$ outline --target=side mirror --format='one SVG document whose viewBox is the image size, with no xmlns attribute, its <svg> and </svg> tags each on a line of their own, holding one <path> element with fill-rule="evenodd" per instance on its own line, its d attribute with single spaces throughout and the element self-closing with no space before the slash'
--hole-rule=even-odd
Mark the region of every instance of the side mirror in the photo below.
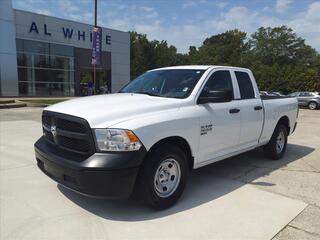
<svg viewBox="0 0 320 240">
<path fill-rule="evenodd" d="M 233 95 L 231 91 L 209 91 L 203 90 L 197 101 L 198 104 L 212 103 L 227 102 L 228 102 L 232 101 L 233 97 Z"/>
</svg>

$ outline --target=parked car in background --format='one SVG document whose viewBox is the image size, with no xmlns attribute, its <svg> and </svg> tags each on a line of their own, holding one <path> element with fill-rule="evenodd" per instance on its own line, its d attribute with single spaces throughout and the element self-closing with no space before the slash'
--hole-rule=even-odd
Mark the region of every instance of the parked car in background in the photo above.
<svg viewBox="0 0 320 240">
<path fill-rule="evenodd" d="M 269 92 L 269 95 L 280 96 L 284 96 L 282 93 L 278 92 Z"/>
<path fill-rule="evenodd" d="M 271 92 L 265 91 L 261 91 L 259 92 L 261 96 L 285 96 L 279 92 Z"/>
<path fill-rule="evenodd" d="M 292 97 L 296 97 L 298 99 L 298 103 L 300 107 L 301 106 L 307 107 L 312 110 L 314 110 L 320 107 L 320 96 L 318 92 L 295 92 L 288 95 L 288 96 Z"/>
<path fill-rule="evenodd" d="M 268 92 L 266 91 L 260 91 L 259 93 L 261 94 L 259 95 L 266 96 L 268 95 Z"/>
</svg>

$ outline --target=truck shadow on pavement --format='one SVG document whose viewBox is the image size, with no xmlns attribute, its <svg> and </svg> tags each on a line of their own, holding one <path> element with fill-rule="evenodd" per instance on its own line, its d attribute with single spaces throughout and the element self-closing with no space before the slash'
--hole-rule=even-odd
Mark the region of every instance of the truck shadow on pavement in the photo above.
<svg viewBox="0 0 320 240">
<path fill-rule="evenodd" d="M 155 211 L 144 206 L 132 200 L 120 201 L 115 201 L 91 198 L 81 195 L 63 187 L 62 185 L 58 185 L 58 188 L 62 194 L 79 206 L 92 213 L 103 218 L 118 221 L 141 221 L 159 218 L 174 214 L 205 204 L 233 191 L 247 184 L 257 185 L 267 187 L 275 185 L 274 183 L 266 182 L 253 181 L 261 177 L 269 175 L 272 172 L 280 168 L 285 169 L 289 167 L 287 165 L 312 153 L 316 149 L 305 146 L 292 144 L 288 144 L 286 153 L 282 159 L 277 161 L 273 161 L 266 158 L 263 155 L 262 149 L 258 149 L 230 158 L 224 160 L 199 169 L 195 170 L 190 174 L 187 186 L 181 198 L 176 205 L 168 209 L 161 211 Z"/>
</svg>

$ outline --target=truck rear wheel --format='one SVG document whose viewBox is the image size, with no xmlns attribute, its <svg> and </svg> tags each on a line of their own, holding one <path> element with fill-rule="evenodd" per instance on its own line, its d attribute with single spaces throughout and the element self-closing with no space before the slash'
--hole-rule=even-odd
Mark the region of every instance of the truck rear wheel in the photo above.
<svg viewBox="0 0 320 240">
<path fill-rule="evenodd" d="M 287 144 L 287 135 L 288 137 L 287 128 L 282 124 L 278 124 L 275 129 L 273 134 L 268 144 L 264 146 L 264 154 L 268 157 L 274 160 L 277 160 L 281 158 L 285 152 Z"/>
<path fill-rule="evenodd" d="M 145 160 L 137 180 L 136 190 L 138 199 L 155 209 L 160 210 L 170 207 L 179 199 L 183 191 L 187 180 L 188 172 L 188 167 L 186 155 L 184 153 L 179 147 L 166 144 L 161 144 L 150 152 Z"/>
</svg>

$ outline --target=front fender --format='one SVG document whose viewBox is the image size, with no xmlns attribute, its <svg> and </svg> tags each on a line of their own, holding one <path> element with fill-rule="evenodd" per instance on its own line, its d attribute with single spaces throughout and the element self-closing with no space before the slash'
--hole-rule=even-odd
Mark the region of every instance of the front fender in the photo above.
<svg viewBox="0 0 320 240">
<path fill-rule="evenodd" d="M 186 140 L 190 147 L 192 156 L 197 160 L 198 153 L 197 151 L 198 147 L 200 134 L 199 125 L 199 118 L 197 117 L 191 116 L 191 111 L 190 113 L 177 110 L 172 110 L 154 114 L 151 116 L 147 116 L 139 118 L 132 119 L 112 126 L 112 128 L 119 128 L 132 130 L 140 140 L 148 152 L 154 144 L 165 138 L 172 137 L 180 137 Z"/>
</svg>

